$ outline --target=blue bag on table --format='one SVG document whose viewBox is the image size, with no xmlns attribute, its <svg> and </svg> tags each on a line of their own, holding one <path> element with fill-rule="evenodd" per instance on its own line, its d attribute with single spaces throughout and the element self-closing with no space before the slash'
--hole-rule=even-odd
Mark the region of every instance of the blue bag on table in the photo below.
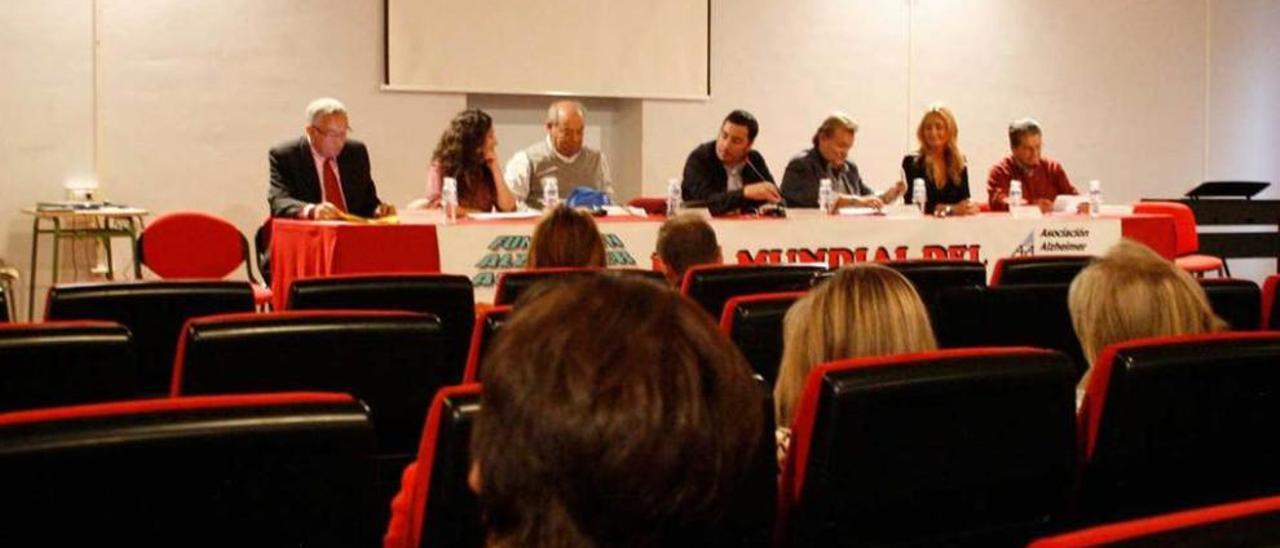
<svg viewBox="0 0 1280 548">
<path fill-rule="evenodd" d="M 570 207 L 584 207 L 588 208 L 601 207 L 612 204 L 608 194 L 593 188 L 585 186 L 579 186 L 574 188 L 568 197 L 565 201 L 566 205 Z"/>
</svg>

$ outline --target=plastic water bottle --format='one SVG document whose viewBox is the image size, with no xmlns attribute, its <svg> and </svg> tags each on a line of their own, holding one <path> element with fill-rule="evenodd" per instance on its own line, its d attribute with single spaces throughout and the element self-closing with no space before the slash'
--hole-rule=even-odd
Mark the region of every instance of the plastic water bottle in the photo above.
<svg viewBox="0 0 1280 548">
<path fill-rule="evenodd" d="M 1018 180 L 1011 180 L 1008 196 L 1007 203 L 1011 208 L 1023 205 L 1024 204 L 1023 200 L 1022 183 Z"/>
<path fill-rule="evenodd" d="M 458 199 L 457 180 L 452 177 L 444 177 L 441 195 L 441 204 L 444 211 L 447 222 L 452 223 L 456 222 L 458 210 Z"/>
<path fill-rule="evenodd" d="M 668 183 L 666 202 L 666 216 L 669 218 L 678 215 L 682 205 L 682 189 L 680 179 L 674 178 L 669 178 Z"/>
<path fill-rule="evenodd" d="M 925 203 L 927 200 L 927 195 L 925 187 L 925 180 L 922 178 L 917 178 L 913 179 L 912 200 L 913 203 L 921 214 L 923 214 L 925 210 Z"/>
<path fill-rule="evenodd" d="M 831 178 L 821 178 L 818 193 L 818 206 L 824 213 L 831 214 L 835 213 L 833 194 L 833 186 Z"/>
<path fill-rule="evenodd" d="M 1089 214 L 1091 218 L 1095 218 L 1099 217 L 1102 204 L 1102 197 L 1100 187 L 1100 182 L 1097 180 L 1089 180 Z"/>
<path fill-rule="evenodd" d="M 558 181 L 555 177 L 550 176 L 542 178 L 543 204 L 544 209 L 550 209 L 554 208 L 559 204 Z"/>
</svg>

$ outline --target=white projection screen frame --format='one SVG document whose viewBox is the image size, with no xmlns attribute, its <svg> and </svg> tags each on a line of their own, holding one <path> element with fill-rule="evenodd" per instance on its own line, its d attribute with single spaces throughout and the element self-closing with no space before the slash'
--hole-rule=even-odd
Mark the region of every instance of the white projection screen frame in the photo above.
<svg viewBox="0 0 1280 548">
<path fill-rule="evenodd" d="M 710 95 L 709 70 L 710 0 L 386 0 L 386 69 L 384 90 L 413 91 L 673 99 L 705 99 Z"/>
</svg>

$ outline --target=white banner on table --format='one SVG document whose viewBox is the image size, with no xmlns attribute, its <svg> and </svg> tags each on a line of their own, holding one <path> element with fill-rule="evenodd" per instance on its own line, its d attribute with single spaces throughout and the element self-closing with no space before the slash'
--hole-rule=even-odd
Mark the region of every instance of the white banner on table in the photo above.
<svg viewBox="0 0 1280 548">
<path fill-rule="evenodd" d="M 1099 255 L 1121 238 L 1120 220 L 1079 217 L 1048 217 L 1036 219 L 1014 219 L 1004 214 L 954 218 L 840 217 L 811 216 L 788 219 L 711 219 L 727 263 L 825 263 L 834 268 L 854 262 L 905 259 L 965 259 L 985 262 L 990 272 L 996 259 L 1009 256 L 1075 254 Z M 439 225 L 438 234 L 442 272 L 468 275 L 474 282 L 478 302 L 491 301 L 499 272 L 524 269 L 533 223 L 504 222 Z M 600 222 L 610 266 L 649 269 L 660 220 Z"/>
</svg>

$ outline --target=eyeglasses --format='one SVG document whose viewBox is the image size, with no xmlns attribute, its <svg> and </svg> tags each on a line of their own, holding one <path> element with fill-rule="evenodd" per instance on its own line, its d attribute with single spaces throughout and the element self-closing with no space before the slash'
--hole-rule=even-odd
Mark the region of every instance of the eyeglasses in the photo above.
<svg viewBox="0 0 1280 548">
<path fill-rule="evenodd" d="M 311 127 L 325 138 L 337 139 L 338 138 L 345 138 L 349 135 L 347 134 L 355 132 L 353 128 L 349 127 L 339 130 L 332 130 L 320 127 L 313 124 Z"/>
</svg>

